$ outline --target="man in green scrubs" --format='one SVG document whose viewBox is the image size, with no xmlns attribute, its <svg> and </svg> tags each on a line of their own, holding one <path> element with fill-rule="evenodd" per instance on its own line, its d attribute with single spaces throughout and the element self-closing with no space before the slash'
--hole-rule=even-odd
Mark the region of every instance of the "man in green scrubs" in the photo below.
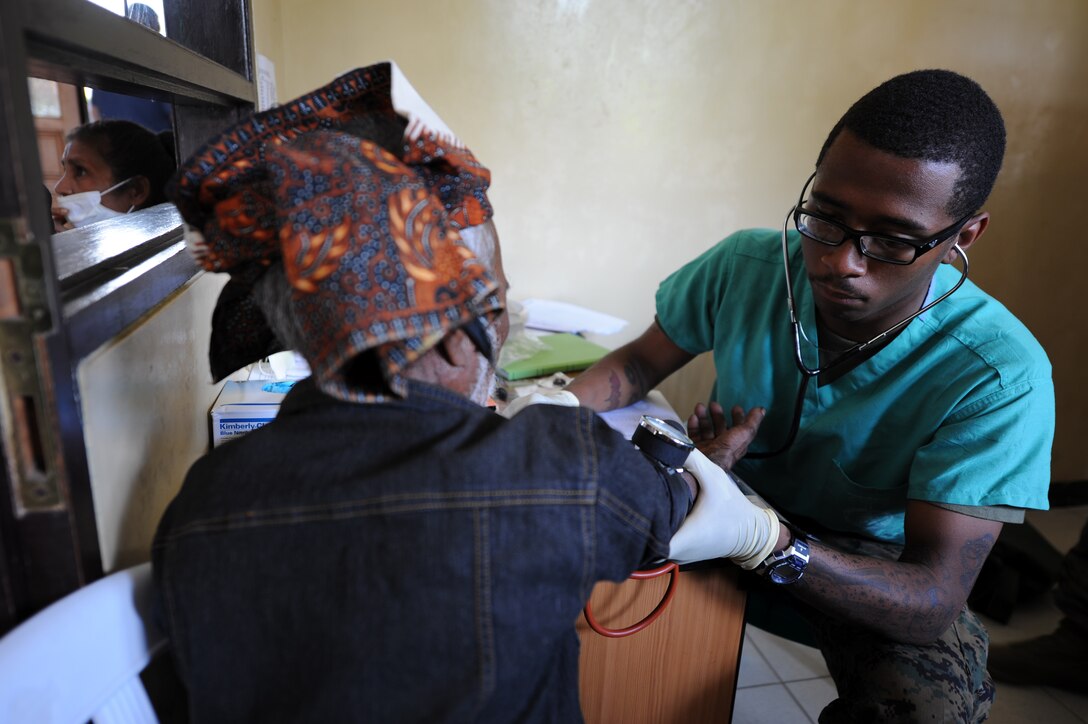
<svg viewBox="0 0 1088 724">
<path fill-rule="evenodd" d="M 962 258 L 987 230 L 991 215 L 982 210 L 1001 165 L 1005 143 L 1003 118 L 977 83 L 950 71 L 917 71 L 892 78 L 855 103 L 830 133 L 783 236 L 778 230 L 746 230 L 733 234 L 664 280 L 656 296 L 657 318 L 646 332 L 579 376 L 568 389 L 581 405 L 604 411 L 634 402 L 701 352 L 712 352 L 718 376 L 709 406 L 697 405 L 688 429 L 711 458 L 746 482 L 786 519 L 748 604 L 749 621 L 780 634 L 807 638 L 821 648 L 840 694 L 824 711 L 820 721 L 983 721 L 995 691 L 985 665 L 989 637 L 964 602 L 1004 522 L 1022 522 L 1025 508 L 1046 508 L 1054 414 L 1051 367 L 1039 343 L 1007 309 L 968 280 L 938 303 L 961 279 Z M 800 332 L 799 353 L 812 379 L 799 372 L 783 267 L 784 243 Z"/>
</svg>

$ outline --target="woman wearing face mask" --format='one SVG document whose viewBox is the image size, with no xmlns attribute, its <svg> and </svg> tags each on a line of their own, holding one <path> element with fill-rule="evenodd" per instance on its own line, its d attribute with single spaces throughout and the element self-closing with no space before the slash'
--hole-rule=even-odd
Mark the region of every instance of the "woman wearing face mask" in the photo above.
<svg viewBox="0 0 1088 724">
<path fill-rule="evenodd" d="M 155 134 L 137 124 L 122 120 L 105 120 L 79 126 L 69 133 L 61 161 L 65 172 L 54 187 L 52 214 L 56 231 L 71 229 L 167 201 L 162 190 L 176 168 L 172 145 L 172 134 Z"/>
</svg>

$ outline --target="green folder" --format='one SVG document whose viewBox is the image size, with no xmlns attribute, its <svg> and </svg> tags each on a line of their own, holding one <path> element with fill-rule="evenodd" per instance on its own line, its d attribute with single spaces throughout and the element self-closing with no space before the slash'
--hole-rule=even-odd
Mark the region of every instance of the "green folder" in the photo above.
<svg viewBox="0 0 1088 724">
<path fill-rule="evenodd" d="M 582 337 L 567 332 L 540 336 L 538 340 L 549 347 L 530 357 L 513 362 L 498 369 L 499 375 L 509 380 L 515 380 L 548 375 L 556 372 L 577 371 L 587 368 L 607 354 L 609 350 Z"/>
</svg>

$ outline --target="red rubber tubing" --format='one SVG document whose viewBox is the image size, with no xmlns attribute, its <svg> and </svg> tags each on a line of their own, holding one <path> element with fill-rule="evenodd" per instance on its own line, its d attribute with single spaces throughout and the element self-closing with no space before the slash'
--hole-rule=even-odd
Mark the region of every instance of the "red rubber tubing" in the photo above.
<svg viewBox="0 0 1088 724">
<path fill-rule="evenodd" d="M 679 574 L 679 564 L 672 562 L 668 562 L 658 568 L 636 571 L 630 575 L 630 579 L 648 579 L 669 573 L 670 579 L 666 592 L 653 611 L 640 621 L 630 626 L 620 629 L 612 629 L 604 627 L 594 618 L 589 602 L 585 605 L 583 613 L 586 620 L 591 629 L 600 635 L 612 638 L 618 638 L 628 636 L 643 630 L 651 624 L 662 614 L 674 595 Z"/>
</svg>

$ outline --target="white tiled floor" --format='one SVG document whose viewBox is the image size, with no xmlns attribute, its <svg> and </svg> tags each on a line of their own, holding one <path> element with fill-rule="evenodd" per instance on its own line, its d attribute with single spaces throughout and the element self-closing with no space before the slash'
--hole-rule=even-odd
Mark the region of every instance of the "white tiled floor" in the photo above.
<svg viewBox="0 0 1088 724">
<path fill-rule="evenodd" d="M 816 722 L 823 707 L 836 697 L 836 692 L 819 651 L 749 627 L 744 640 L 733 719 L 734 724 L 807 724 Z M 997 696 L 988 721 L 994 724 L 1021 724 L 1025 722 L 1045 722 L 1049 724 L 1088 724 L 1088 696 L 1046 687 L 1017 687 L 998 683 Z M 1049 595 L 1015 610 L 1008 626 L 983 618 L 994 643 L 1024 639 L 1051 632 L 1057 625 L 1060 615 Z M 1060 551 L 1067 551 L 1077 540 L 1088 514 L 1088 507 L 1075 507 L 1028 514 L 1028 519 Z"/>
</svg>

